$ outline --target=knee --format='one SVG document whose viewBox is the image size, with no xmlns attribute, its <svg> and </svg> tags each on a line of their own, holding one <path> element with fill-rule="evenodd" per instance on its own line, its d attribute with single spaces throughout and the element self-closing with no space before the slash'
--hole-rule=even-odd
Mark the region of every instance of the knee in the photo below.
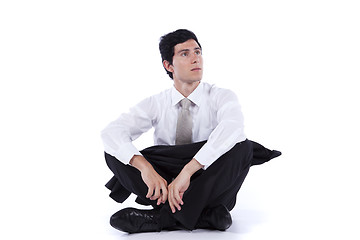
<svg viewBox="0 0 360 240">
<path fill-rule="evenodd" d="M 124 171 L 128 168 L 129 168 L 129 165 L 126 165 L 120 161 L 115 157 L 105 152 L 104 151 L 105 156 L 105 160 L 107 165 L 111 171 L 115 172 Z M 130 168 L 132 168 L 131 166 Z"/>
<path fill-rule="evenodd" d="M 241 148 L 243 152 L 244 151 L 248 151 L 252 150 L 252 142 L 249 140 L 247 139 L 243 141 L 236 144 L 235 147 Z"/>
<path fill-rule="evenodd" d="M 252 142 L 247 139 L 245 141 L 237 143 L 229 152 L 230 152 L 235 155 L 239 157 L 240 156 L 244 157 L 245 158 L 252 158 L 253 151 L 253 147 Z"/>
<path fill-rule="evenodd" d="M 225 159 L 230 162 L 235 165 L 232 167 L 239 166 L 246 167 L 251 164 L 252 159 L 253 155 L 253 149 L 252 142 L 246 139 L 245 141 L 237 143 L 236 145 L 221 157 L 221 158 Z"/>
<path fill-rule="evenodd" d="M 117 159 L 113 156 L 105 152 L 104 153 L 105 161 L 108 167 L 111 169 L 113 164 L 114 164 L 114 160 L 115 160 Z"/>
</svg>

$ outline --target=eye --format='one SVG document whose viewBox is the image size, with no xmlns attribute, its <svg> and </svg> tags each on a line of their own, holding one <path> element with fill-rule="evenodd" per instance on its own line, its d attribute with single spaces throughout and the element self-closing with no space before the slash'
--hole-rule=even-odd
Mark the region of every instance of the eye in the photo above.
<svg viewBox="0 0 360 240">
<path fill-rule="evenodd" d="M 185 57 L 188 56 L 188 52 L 183 52 L 182 51 L 181 56 Z"/>
<path fill-rule="evenodd" d="M 201 53 L 202 55 L 201 50 L 196 50 L 195 53 L 197 55 L 201 55 Z"/>
</svg>

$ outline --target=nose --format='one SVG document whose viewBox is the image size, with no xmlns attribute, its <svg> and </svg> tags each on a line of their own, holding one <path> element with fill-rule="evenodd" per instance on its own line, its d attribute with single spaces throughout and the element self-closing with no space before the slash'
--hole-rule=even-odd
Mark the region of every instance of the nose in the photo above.
<svg viewBox="0 0 360 240">
<path fill-rule="evenodd" d="M 193 64 L 201 62 L 200 61 L 201 55 L 199 55 L 195 53 L 193 53 L 192 56 L 192 62 Z"/>
</svg>

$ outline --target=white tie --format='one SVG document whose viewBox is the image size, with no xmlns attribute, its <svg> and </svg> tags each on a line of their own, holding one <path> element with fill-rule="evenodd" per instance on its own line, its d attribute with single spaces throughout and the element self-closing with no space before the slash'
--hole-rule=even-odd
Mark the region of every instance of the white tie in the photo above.
<svg viewBox="0 0 360 240">
<path fill-rule="evenodd" d="M 190 113 L 189 108 L 191 104 L 190 100 L 186 98 L 184 98 L 184 99 L 180 101 L 181 111 L 179 112 L 177 124 L 175 145 L 179 145 L 184 144 L 188 144 L 192 142 L 192 117 Z"/>
</svg>

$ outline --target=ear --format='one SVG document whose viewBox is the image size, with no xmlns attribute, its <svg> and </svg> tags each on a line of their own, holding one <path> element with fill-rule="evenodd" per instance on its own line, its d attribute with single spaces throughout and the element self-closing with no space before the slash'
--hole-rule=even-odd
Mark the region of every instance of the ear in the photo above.
<svg viewBox="0 0 360 240">
<path fill-rule="evenodd" d="M 174 72 L 173 66 L 168 62 L 170 61 L 164 60 L 163 63 L 164 68 L 168 71 L 170 72 Z"/>
</svg>

